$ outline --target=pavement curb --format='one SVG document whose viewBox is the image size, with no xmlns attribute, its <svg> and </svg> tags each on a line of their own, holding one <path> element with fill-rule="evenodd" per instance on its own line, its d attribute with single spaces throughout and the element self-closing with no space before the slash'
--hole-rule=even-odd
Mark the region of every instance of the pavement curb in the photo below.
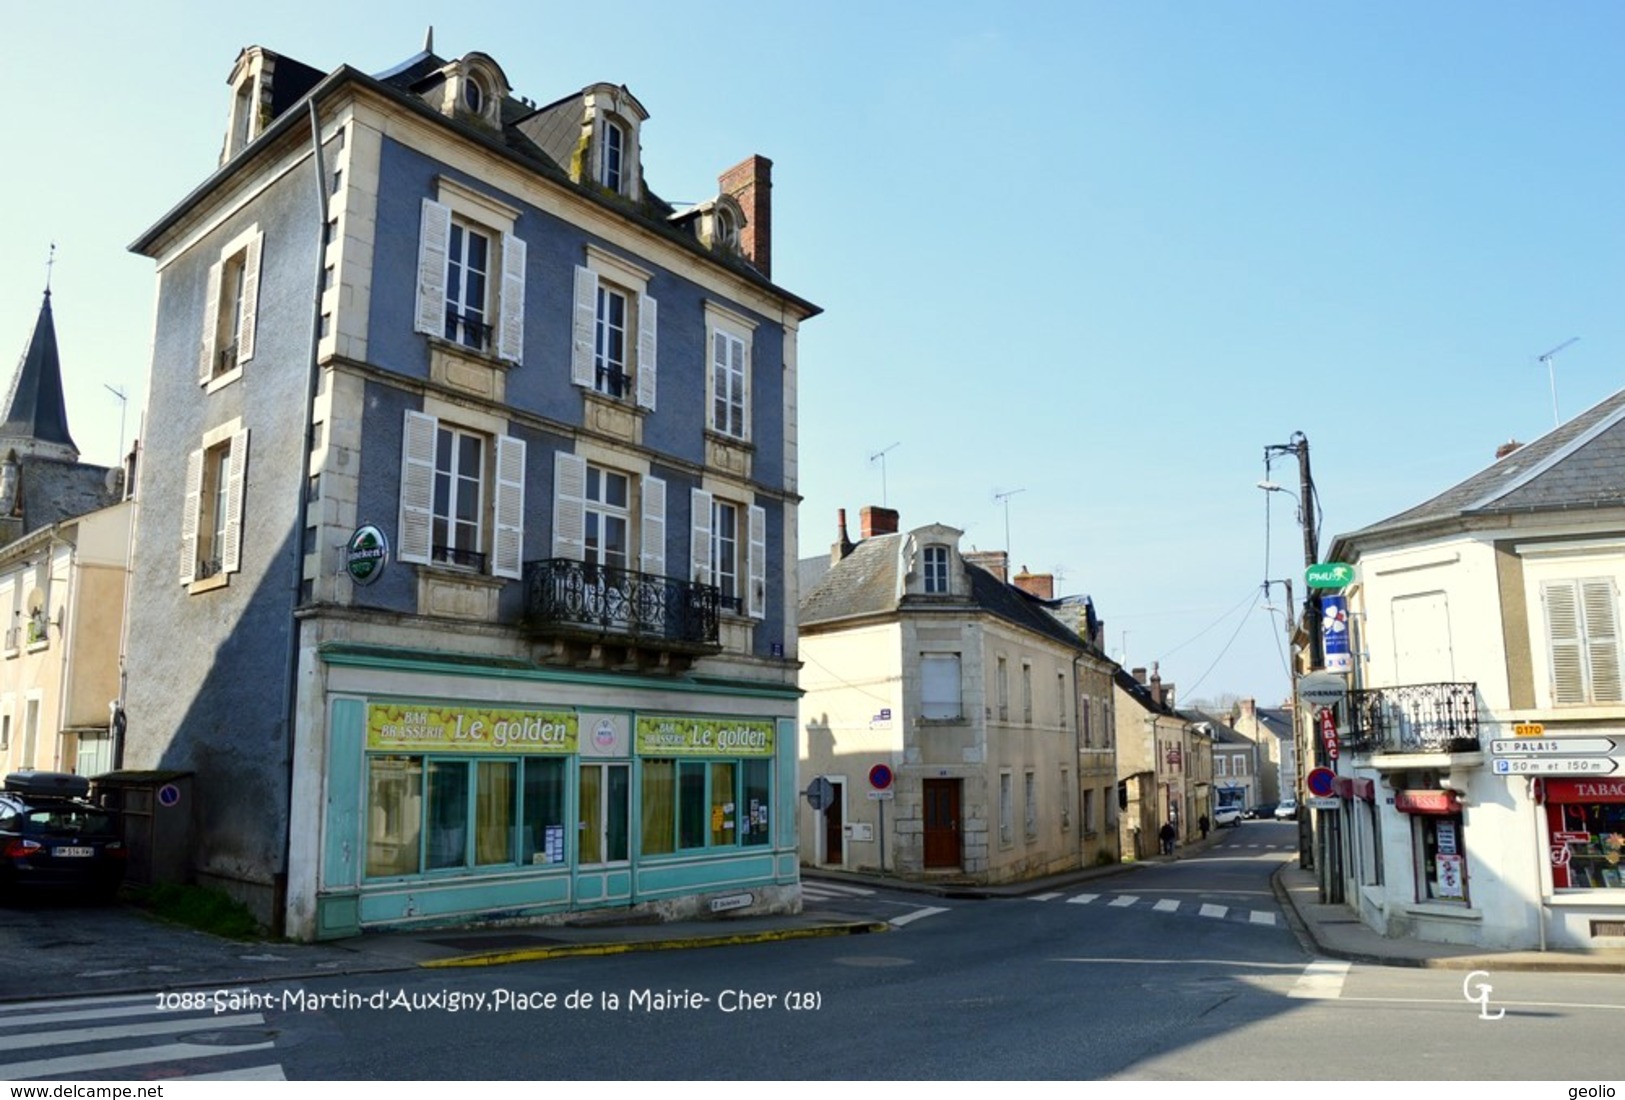
<svg viewBox="0 0 1625 1100">
<path fill-rule="evenodd" d="M 752 932 L 695 936 L 656 940 L 588 943 L 477 953 L 420 962 L 416 966 L 425 969 L 480 967 L 572 957 L 604 956 L 646 951 L 679 950 L 742 945 L 803 939 L 880 933 L 893 930 L 886 922 L 849 922 L 841 924 L 809 928 L 775 929 Z"/>
</svg>

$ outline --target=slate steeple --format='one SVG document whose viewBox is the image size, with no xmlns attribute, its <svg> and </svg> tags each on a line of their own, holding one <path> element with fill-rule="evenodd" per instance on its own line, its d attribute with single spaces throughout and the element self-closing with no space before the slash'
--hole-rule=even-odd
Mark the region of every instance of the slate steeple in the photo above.
<svg viewBox="0 0 1625 1100">
<path fill-rule="evenodd" d="M 31 455 L 72 463 L 79 461 L 79 452 L 69 432 L 60 363 L 52 313 L 50 291 L 47 287 L 32 337 L 12 379 L 5 406 L 5 419 L 0 425 L 0 455 L 13 450 L 18 456 Z"/>
</svg>

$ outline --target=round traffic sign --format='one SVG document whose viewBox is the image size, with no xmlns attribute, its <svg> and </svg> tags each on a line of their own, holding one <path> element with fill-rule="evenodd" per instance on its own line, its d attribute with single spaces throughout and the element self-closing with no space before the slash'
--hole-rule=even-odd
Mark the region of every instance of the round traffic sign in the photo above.
<svg viewBox="0 0 1625 1100">
<path fill-rule="evenodd" d="M 893 780 L 892 770 L 886 764 L 876 764 L 869 770 L 868 778 L 872 787 L 877 790 L 885 790 L 889 788 Z"/>
<path fill-rule="evenodd" d="M 166 783 L 159 788 L 156 796 L 159 804 L 167 808 L 176 806 L 180 801 L 181 794 L 178 786 L 172 783 Z"/>
<path fill-rule="evenodd" d="M 1319 797 L 1332 797 L 1335 793 L 1336 775 L 1330 768 L 1317 767 L 1310 770 L 1305 779 L 1305 786 L 1312 795 Z"/>
</svg>

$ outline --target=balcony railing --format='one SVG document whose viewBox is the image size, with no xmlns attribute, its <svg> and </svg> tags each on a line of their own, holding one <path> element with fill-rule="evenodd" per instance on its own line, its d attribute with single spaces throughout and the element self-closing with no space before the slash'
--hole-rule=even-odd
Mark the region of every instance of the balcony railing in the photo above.
<svg viewBox="0 0 1625 1100">
<path fill-rule="evenodd" d="M 529 629 L 536 634 L 600 638 L 656 648 L 711 653 L 719 649 L 719 591 L 716 587 L 625 569 L 584 563 L 578 560 L 556 558 L 529 562 L 524 567 L 524 620 Z"/>
<path fill-rule="evenodd" d="M 455 306 L 448 304 L 446 314 L 445 339 L 485 353 L 490 350 L 493 329 L 491 324 L 485 323 L 482 314 L 460 312 Z"/>
<path fill-rule="evenodd" d="M 1376 753 L 1464 753 L 1481 751 L 1475 683 L 1432 683 L 1350 691 L 1351 727 L 1344 746 L 1353 752 Z"/>
</svg>

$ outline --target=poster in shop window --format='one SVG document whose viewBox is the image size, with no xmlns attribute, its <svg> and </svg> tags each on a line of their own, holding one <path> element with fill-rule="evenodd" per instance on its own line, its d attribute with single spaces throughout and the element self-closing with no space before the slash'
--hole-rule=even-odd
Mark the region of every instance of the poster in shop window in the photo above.
<svg viewBox="0 0 1625 1100">
<path fill-rule="evenodd" d="M 1458 856 L 1456 825 L 1453 821 L 1439 821 L 1436 827 L 1437 848 L 1439 855 Z"/>
<path fill-rule="evenodd" d="M 1438 896 L 1442 899 L 1465 900 L 1463 857 L 1456 855 L 1441 855 L 1436 858 Z"/>
</svg>

